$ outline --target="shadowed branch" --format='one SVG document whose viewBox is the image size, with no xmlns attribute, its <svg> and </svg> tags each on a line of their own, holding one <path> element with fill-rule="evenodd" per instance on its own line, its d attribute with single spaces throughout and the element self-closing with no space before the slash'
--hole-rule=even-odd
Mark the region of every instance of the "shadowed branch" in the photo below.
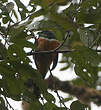
<svg viewBox="0 0 101 110">
<path fill-rule="evenodd" d="M 92 88 L 84 87 L 77 86 L 72 84 L 71 82 L 67 81 L 61 81 L 58 79 L 54 77 L 51 77 L 51 76 L 47 79 L 46 80 L 48 83 L 48 88 L 50 88 L 52 90 L 60 90 L 66 93 L 68 93 L 76 97 L 83 103 L 87 105 L 91 104 L 89 103 L 92 102 L 99 106 L 100 104 L 101 106 L 101 92 L 98 91 Z M 55 89 L 54 87 L 55 84 Z"/>
</svg>

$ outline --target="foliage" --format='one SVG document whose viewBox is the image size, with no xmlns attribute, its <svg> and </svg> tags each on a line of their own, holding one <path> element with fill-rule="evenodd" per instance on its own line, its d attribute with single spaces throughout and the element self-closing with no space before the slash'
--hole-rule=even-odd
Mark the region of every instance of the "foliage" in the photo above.
<svg viewBox="0 0 101 110">
<path fill-rule="evenodd" d="M 0 46 L 0 101 L 0 110 L 8 110 L 3 97 L 1 96 L 8 97 L 19 102 L 23 98 L 28 98 L 31 104 L 31 110 L 38 110 L 43 107 L 43 110 L 57 110 L 61 109 L 65 110 L 65 107 L 57 107 L 55 103 L 55 99 L 53 95 L 47 92 L 47 85 L 41 79 L 40 73 L 30 65 L 32 63 L 25 50 L 25 47 L 34 50 L 36 46 L 32 43 L 29 40 L 35 36 L 32 36 L 32 32 L 35 32 L 43 30 L 50 30 L 56 35 L 57 39 L 61 42 L 64 38 L 65 35 L 68 30 L 72 33 L 69 38 L 65 43 L 66 49 L 77 50 L 70 53 L 63 53 L 61 63 L 66 63 L 65 67 L 61 68 L 61 71 L 74 67 L 75 72 L 78 77 L 71 82 L 75 85 L 92 87 L 96 89 L 96 87 L 101 86 L 100 76 L 98 74 L 101 70 L 101 53 L 96 50 L 100 48 L 101 44 L 101 0 L 80 0 L 78 3 L 78 0 L 30 0 L 26 7 L 20 0 L 13 0 L 10 3 L 9 0 L 0 0 L 0 33 L 1 37 Z M 43 104 L 39 101 L 41 100 L 36 99 L 35 94 L 30 94 L 24 84 L 28 79 L 28 78 L 32 78 L 42 94 L 47 103 Z M 87 108 L 83 105 L 77 101 L 71 104 L 70 109 L 73 110 L 79 110 L 80 106 L 84 110 Z M 42 17 L 43 15 L 43 20 L 38 20 L 33 23 L 33 20 L 38 17 Z M 66 8 L 59 12 L 61 6 L 67 6 Z M 36 11 L 38 5 L 40 8 Z"/>
</svg>

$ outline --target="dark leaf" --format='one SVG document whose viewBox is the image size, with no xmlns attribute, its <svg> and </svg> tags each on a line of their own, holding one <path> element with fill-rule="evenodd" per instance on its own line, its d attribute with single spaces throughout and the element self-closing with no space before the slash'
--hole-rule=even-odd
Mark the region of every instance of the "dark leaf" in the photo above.
<svg viewBox="0 0 101 110">
<path fill-rule="evenodd" d="M 55 104 L 48 102 L 44 104 L 43 109 L 44 110 L 48 110 L 46 109 L 50 110 L 53 109 L 51 110 L 56 110 L 57 106 Z"/>
<path fill-rule="evenodd" d="M 9 48 L 8 48 L 8 55 L 11 60 L 18 60 L 19 59 L 19 60 L 21 59 L 22 61 L 25 61 L 25 58 L 26 58 L 26 54 L 23 49 L 17 45 L 14 44 L 13 45 L 9 46 Z M 20 59 L 19 58 L 20 58 Z"/>
<path fill-rule="evenodd" d="M 14 3 L 13 2 L 9 2 L 6 6 L 6 7 L 9 13 L 11 10 L 13 10 L 14 6 Z"/>
<path fill-rule="evenodd" d="M 5 25 L 9 20 L 9 17 L 3 17 L 2 21 Z"/>
<path fill-rule="evenodd" d="M 71 103 L 73 104 L 70 105 L 70 109 L 73 110 L 86 110 L 87 108 L 87 106 L 83 104 L 81 104 L 78 100 Z"/>
<path fill-rule="evenodd" d="M 29 19 L 32 21 L 35 17 L 40 17 L 38 16 L 44 15 L 48 12 L 47 11 L 43 9 L 39 9 L 41 10 L 36 11 L 31 15 Z"/>
<path fill-rule="evenodd" d="M 7 57 L 7 50 L 5 46 L 0 42 L 0 56 L 1 60 L 4 59 L 8 58 Z"/>
<path fill-rule="evenodd" d="M 79 12 L 78 15 L 78 19 L 77 19 L 79 23 L 86 23 L 91 24 L 96 23 L 94 24 L 99 23 L 101 23 L 101 17 L 100 12 L 101 14 L 101 9 L 100 8 L 96 9 L 92 9 L 94 8 L 90 9 L 87 9 L 89 10 L 85 9 L 81 10 L 80 14 Z"/>
<path fill-rule="evenodd" d="M 40 20 L 42 21 L 38 21 L 31 25 L 29 25 L 28 30 L 52 30 L 55 34 L 56 36 L 59 40 L 62 39 L 63 35 L 64 36 L 63 32 L 64 32 L 61 26 L 59 25 L 55 22 L 50 20 L 45 20 L 47 21 L 43 20 Z"/>
<path fill-rule="evenodd" d="M 30 102 L 31 106 L 30 104 L 30 110 L 40 110 L 42 107 L 41 103 L 37 100 L 33 101 L 31 104 Z"/>
<path fill-rule="evenodd" d="M 97 70 L 95 69 L 98 65 L 100 62 L 100 56 L 95 52 L 97 51 L 94 51 L 88 48 L 84 47 L 78 47 L 78 49 L 81 49 L 76 52 L 72 52 L 74 53 L 70 54 L 72 58 L 72 61 L 75 65 L 74 69 L 77 75 L 81 77 L 86 83 L 91 83 L 89 84 L 94 85 L 98 77 L 97 74 Z"/>
<path fill-rule="evenodd" d="M 9 109 L 1 104 L 0 105 L 0 110 L 7 110 Z"/>
<path fill-rule="evenodd" d="M 73 97 L 71 96 L 69 97 L 64 99 L 64 102 L 69 102 L 67 101 L 73 100 Z"/>
<path fill-rule="evenodd" d="M 5 102 L 3 98 L 1 96 L 0 98 L 0 104 L 2 104 L 2 106 L 5 106 Z"/>
<path fill-rule="evenodd" d="M 13 9 L 12 12 L 14 15 L 17 21 L 18 21 L 18 17 L 17 13 L 15 9 Z"/>
<path fill-rule="evenodd" d="M 44 94 L 44 97 L 47 101 L 52 103 L 53 101 L 55 104 L 55 99 L 53 95 L 47 92 L 47 93 Z"/>
<path fill-rule="evenodd" d="M 83 28 L 85 29 L 81 29 L 79 30 L 80 36 L 80 38 L 84 45 L 88 47 L 92 47 L 94 45 L 95 35 L 94 37 L 94 32 L 89 30 L 86 28 L 87 29 Z"/>
</svg>

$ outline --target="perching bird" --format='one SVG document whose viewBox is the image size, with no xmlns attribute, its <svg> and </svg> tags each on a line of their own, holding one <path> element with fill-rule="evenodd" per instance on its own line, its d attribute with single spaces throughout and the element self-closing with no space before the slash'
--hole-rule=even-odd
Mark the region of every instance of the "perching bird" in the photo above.
<svg viewBox="0 0 101 110">
<path fill-rule="evenodd" d="M 44 79 L 46 75 L 46 73 L 47 73 L 49 69 L 52 70 L 56 67 L 58 60 L 58 53 L 51 53 L 47 54 L 46 53 L 42 54 L 35 54 L 34 57 L 35 63 L 38 70 L 41 74 L 43 78 Z M 52 32 L 50 31 L 43 31 L 38 33 L 39 35 L 39 37 L 37 41 L 38 46 L 35 51 L 37 52 L 44 51 L 48 51 L 56 49 L 59 45 L 58 39 L 57 41 L 56 38 Z M 32 93 L 33 91 L 34 95 L 36 95 L 36 98 L 39 98 L 40 96 L 40 91 L 39 89 L 33 81 L 32 79 L 28 79 L 28 80 L 25 84 L 27 88 L 28 86 L 28 90 Z M 22 109 L 25 110 L 29 110 L 30 106 L 30 104 L 28 102 L 24 101 L 22 103 Z M 52 68 L 50 69 L 50 66 L 53 62 Z"/>
<path fill-rule="evenodd" d="M 38 70 L 41 74 L 43 78 L 44 79 L 46 75 L 46 73 L 47 73 L 49 69 L 51 64 L 53 63 L 52 68 L 49 70 L 53 70 L 56 66 L 58 61 L 58 53 L 52 53 L 46 54 L 48 53 L 45 53 L 41 54 L 35 54 L 34 59 L 35 59 L 35 63 Z M 58 39 L 57 41 L 56 38 L 54 34 L 50 31 L 43 31 L 38 33 L 39 35 L 38 42 L 38 46 L 36 50 L 34 51 L 38 52 L 43 51 L 48 51 L 56 49 L 59 45 Z"/>
</svg>

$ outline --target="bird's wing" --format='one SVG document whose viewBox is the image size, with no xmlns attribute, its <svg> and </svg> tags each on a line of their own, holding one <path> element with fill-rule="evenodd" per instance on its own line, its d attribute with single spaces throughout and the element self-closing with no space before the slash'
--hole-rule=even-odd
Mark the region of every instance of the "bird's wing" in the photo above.
<svg viewBox="0 0 101 110">
<path fill-rule="evenodd" d="M 57 67 L 58 59 L 58 53 L 56 53 L 56 55 L 53 60 L 53 64 L 51 70 L 51 72 L 54 68 L 55 70 L 56 65 Z"/>
</svg>

